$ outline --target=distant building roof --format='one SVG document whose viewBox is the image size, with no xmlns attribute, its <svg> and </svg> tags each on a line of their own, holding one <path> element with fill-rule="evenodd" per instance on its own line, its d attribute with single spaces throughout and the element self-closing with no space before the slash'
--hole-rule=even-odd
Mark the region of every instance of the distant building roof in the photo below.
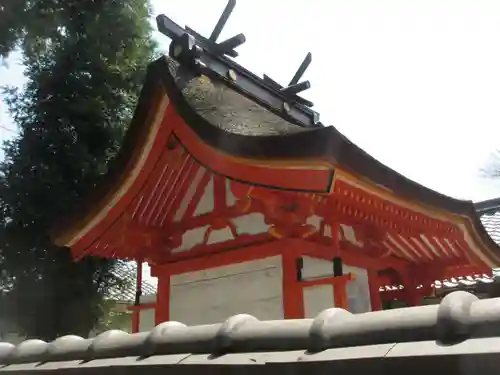
<svg viewBox="0 0 500 375">
<path fill-rule="evenodd" d="M 118 261 L 117 265 L 113 271 L 114 275 L 123 281 L 123 286 L 111 288 L 108 292 L 107 297 L 114 300 L 121 301 L 135 301 L 136 289 L 137 267 L 135 262 Z M 142 280 L 142 295 L 154 295 L 157 291 L 157 287 L 149 280 Z"/>
<path fill-rule="evenodd" d="M 476 203 L 475 205 L 480 218 L 483 225 L 490 236 L 496 243 L 500 245 L 500 198 L 499 198 L 489 200 Z"/>
</svg>

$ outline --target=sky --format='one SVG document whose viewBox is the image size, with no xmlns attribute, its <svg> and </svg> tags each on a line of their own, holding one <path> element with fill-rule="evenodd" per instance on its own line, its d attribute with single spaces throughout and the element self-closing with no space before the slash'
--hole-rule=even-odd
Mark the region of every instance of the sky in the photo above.
<svg viewBox="0 0 500 375">
<path fill-rule="evenodd" d="M 388 166 L 425 186 L 452 197 L 477 201 L 500 196 L 500 182 L 482 176 L 481 169 L 487 165 L 493 152 L 500 147 L 500 0 L 325 0 L 291 1 L 237 0 L 237 5 L 219 40 L 241 33 L 246 35 L 247 42 L 238 49 L 240 55 L 235 61 L 259 75 L 265 73 L 284 85 L 290 80 L 307 52 L 312 52 L 313 61 L 303 78 L 310 80 L 312 87 L 304 96 L 314 102 L 324 124 L 334 126 L 356 144 Z M 205 36 L 209 35 L 225 5 L 226 0 L 186 0 L 178 1 L 152 0 L 155 15 L 164 13 L 182 26 L 188 25 Z M 0 68 L 0 83 L 21 86 L 24 82 L 18 54 L 9 60 L 9 69 Z M 0 126 L 15 129 L 0 98 Z M 168 38 L 155 32 L 163 50 L 168 48 Z M 7 139 L 13 133 L 0 128 L 0 138 Z"/>
</svg>

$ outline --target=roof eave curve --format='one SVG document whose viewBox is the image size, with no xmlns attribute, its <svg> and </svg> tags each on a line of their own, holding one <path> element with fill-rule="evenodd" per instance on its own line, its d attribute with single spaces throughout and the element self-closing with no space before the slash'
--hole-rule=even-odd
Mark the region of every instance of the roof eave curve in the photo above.
<svg viewBox="0 0 500 375">
<path fill-rule="evenodd" d="M 147 69 L 145 79 L 132 120 L 129 125 L 120 150 L 117 156 L 110 165 L 107 172 L 93 189 L 77 204 L 72 214 L 66 217 L 60 218 L 51 228 L 49 235 L 54 244 L 61 247 L 67 246 L 69 239 L 95 217 L 106 206 L 116 190 L 124 183 L 130 171 L 136 163 L 139 157 L 138 152 L 147 140 L 147 136 L 152 125 L 151 118 L 158 109 L 165 94 L 164 87 L 159 79 L 158 64 L 152 63 Z"/>
<path fill-rule="evenodd" d="M 489 251 L 495 259 L 500 253 L 500 249 L 487 234 L 476 213 L 473 202 L 458 200 L 433 191 L 407 178 L 381 163 L 351 142 L 332 126 L 304 130 L 285 134 L 259 135 L 238 134 L 215 126 L 195 110 L 183 94 L 183 87 L 194 75 L 167 57 L 163 57 L 150 64 L 135 113 L 119 155 L 100 185 L 84 201 L 71 217 L 62 219 L 60 223 L 54 226 L 50 236 L 58 246 L 65 246 L 69 237 L 81 228 L 106 205 L 109 198 L 124 180 L 131 167 L 137 159 L 137 150 L 142 148 L 152 122 L 147 119 L 157 110 L 162 96 L 166 95 L 185 122 L 206 144 L 227 154 L 242 158 L 261 159 L 318 159 L 327 160 L 353 174 L 391 191 L 397 195 L 432 208 L 446 211 L 464 217 L 470 224 L 478 239 Z M 176 70 L 173 74 L 172 65 Z"/>
</svg>

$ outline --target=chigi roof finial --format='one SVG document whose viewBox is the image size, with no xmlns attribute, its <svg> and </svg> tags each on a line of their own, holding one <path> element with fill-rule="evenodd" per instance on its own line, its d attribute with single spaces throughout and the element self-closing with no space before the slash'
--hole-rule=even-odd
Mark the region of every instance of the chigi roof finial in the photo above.
<svg viewBox="0 0 500 375">
<path fill-rule="evenodd" d="M 310 88 L 310 81 L 298 82 L 311 62 L 311 53 L 307 54 L 304 60 L 288 85 L 284 87 L 265 75 L 263 79 L 257 76 L 227 57 L 237 57 L 238 53 L 234 50 L 246 42 L 245 36 L 241 33 L 219 43 L 216 42 L 236 5 L 236 0 L 230 0 L 226 6 L 209 38 L 204 37 L 189 27 L 182 28 L 166 16 L 162 14 L 157 17 L 158 30 L 165 35 L 172 39 L 169 54 L 183 66 L 191 70 L 196 74 L 203 74 L 213 79 L 220 80 L 243 95 L 278 115 L 295 124 L 306 127 L 313 127 L 322 126 L 319 122 L 319 114 L 311 109 L 313 103 L 297 95 Z"/>
</svg>

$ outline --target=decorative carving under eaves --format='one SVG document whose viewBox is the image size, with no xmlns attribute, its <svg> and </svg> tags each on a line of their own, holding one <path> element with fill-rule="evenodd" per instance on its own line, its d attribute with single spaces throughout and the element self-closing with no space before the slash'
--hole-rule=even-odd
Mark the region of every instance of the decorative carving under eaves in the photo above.
<svg viewBox="0 0 500 375">
<path fill-rule="evenodd" d="M 307 219 L 311 216 L 315 214 L 316 208 L 323 199 L 323 197 L 310 193 L 287 191 L 251 186 L 239 183 L 233 182 L 231 186 L 233 194 L 238 200 L 237 206 L 244 212 L 247 212 L 251 207 L 263 213 L 265 217 L 266 224 L 270 225 L 269 233 L 274 236 L 279 238 L 286 237 L 298 237 L 305 238 L 317 232 L 317 228 L 307 223 Z"/>
</svg>

